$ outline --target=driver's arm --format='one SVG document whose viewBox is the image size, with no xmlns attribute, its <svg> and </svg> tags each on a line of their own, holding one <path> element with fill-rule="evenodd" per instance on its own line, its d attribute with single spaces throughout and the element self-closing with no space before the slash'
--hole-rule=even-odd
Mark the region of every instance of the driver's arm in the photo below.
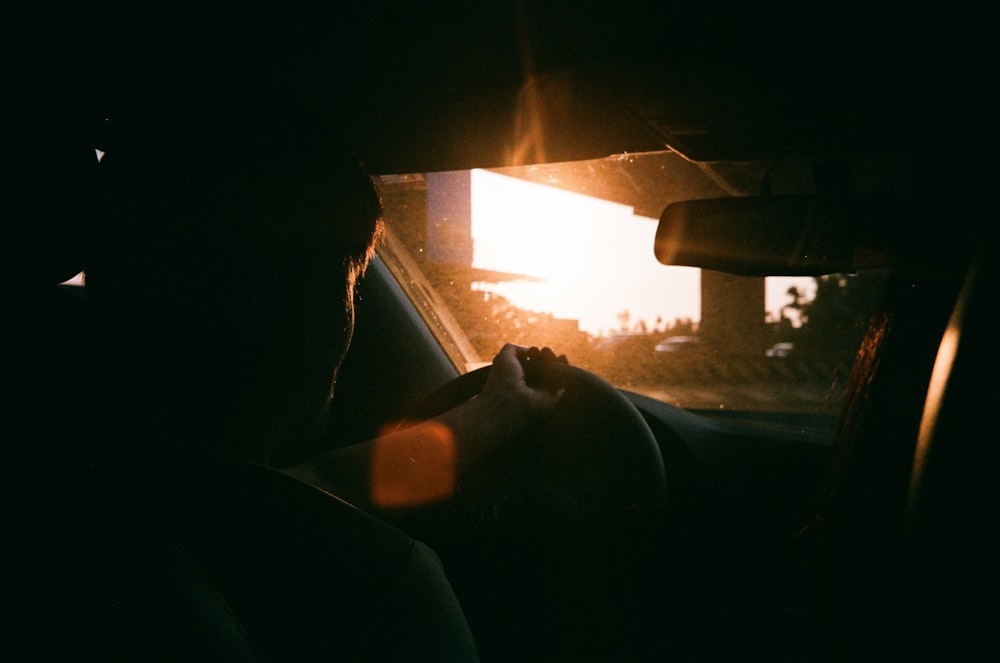
<svg viewBox="0 0 1000 663">
<path fill-rule="evenodd" d="M 333 494 L 365 510 L 385 515 L 385 510 L 424 504 L 446 498 L 450 495 L 458 477 L 553 408 L 561 396 L 561 391 L 532 386 L 527 383 L 523 362 L 530 360 L 566 360 L 548 349 L 526 348 L 508 344 L 496 356 L 485 387 L 478 396 L 434 418 L 362 443 L 326 452 L 305 463 L 283 470 L 288 474 Z"/>
</svg>

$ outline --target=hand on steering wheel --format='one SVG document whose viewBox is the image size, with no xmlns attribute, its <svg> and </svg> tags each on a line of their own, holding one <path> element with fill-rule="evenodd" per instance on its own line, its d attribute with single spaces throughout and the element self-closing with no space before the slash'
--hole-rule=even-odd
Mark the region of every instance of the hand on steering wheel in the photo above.
<svg viewBox="0 0 1000 663">
<path fill-rule="evenodd" d="M 489 402 L 493 412 L 506 418 L 504 424 L 509 430 L 518 431 L 552 411 L 566 391 L 562 387 L 545 379 L 548 375 L 539 365 L 548 362 L 568 363 L 565 355 L 557 356 L 550 348 L 524 347 L 507 343 L 495 357 L 484 386 L 478 397 Z"/>
<path fill-rule="evenodd" d="M 515 439 L 496 449 L 496 455 L 482 461 L 474 472 L 460 479 L 461 493 L 458 502 L 467 502 L 473 522 L 483 525 L 479 496 L 493 493 L 498 486 L 506 493 L 518 496 L 512 503 L 532 504 L 519 498 L 528 495 L 559 495 L 560 504 L 573 503 L 576 511 L 598 511 L 613 518 L 614 514 L 642 507 L 660 508 L 666 495 L 665 470 L 656 440 L 639 411 L 622 393 L 594 374 L 569 364 L 550 350 L 507 345 L 500 351 L 493 365 L 464 374 L 430 394 L 412 414 L 415 419 L 433 418 L 473 398 L 485 399 L 491 407 L 478 409 L 490 421 L 482 421 L 485 429 L 505 425 Z"/>
</svg>

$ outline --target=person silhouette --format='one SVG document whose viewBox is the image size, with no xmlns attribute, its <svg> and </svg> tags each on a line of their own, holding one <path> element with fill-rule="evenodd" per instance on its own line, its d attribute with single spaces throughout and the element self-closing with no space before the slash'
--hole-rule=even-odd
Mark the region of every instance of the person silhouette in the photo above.
<svg viewBox="0 0 1000 663">
<path fill-rule="evenodd" d="M 321 419 L 352 334 L 354 287 L 369 263 L 382 230 L 380 200 L 362 164 L 338 146 L 321 122 L 264 104 L 244 109 L 240 121 L 128 134 L 101 161 L 104 212 L 92 235 L 85 282 L 94 325 L 94 454 L 104 468 L 100 481 L 115 483 L 121 528 L 155 552 L 166 538 L 205 574 L 255 648 L 276 656 L 287 651 L 333 651 L 364 659 L 405 655 L 453 660 L 476 658 L 475 643 L 437 558 L 429 549 L 371 514 L 387 517 L 395 508 L 444 499 L 459 475 L 554 407 L 562 392 L 527 384 L 522 361 L 560 359 L 549 349 L 504 346 L 481 395 L 429 421 L 367 442 L 334 449 L 293 467 L 277 468 L 275 462 L 306 442 Z"/>
</svg>

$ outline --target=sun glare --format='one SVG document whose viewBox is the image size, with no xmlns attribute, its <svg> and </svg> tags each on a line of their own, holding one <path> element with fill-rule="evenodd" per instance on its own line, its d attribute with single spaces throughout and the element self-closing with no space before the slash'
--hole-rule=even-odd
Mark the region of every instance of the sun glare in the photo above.
<svg viewBox="0 0 1000 663">
<path fill-rule="evenodd" d="M 663 266 L 656 261 L 652 250 L 657 220 L 635 215 L 632 207 L 481 170 L 472 171 L 472 206 L 473 266 L 483 269 L 515 274 L 530 278 L 483 284 L 483 288 L 502 295 L 519 307 L 579 321 L 579 328 L 595 335 L 620 330 L 627 313 L 628 324 L 644 324 L 648 330 L 679 318 L 697 320 L 700 315 L 700 278 L 698 269 Z"/>
</svg>

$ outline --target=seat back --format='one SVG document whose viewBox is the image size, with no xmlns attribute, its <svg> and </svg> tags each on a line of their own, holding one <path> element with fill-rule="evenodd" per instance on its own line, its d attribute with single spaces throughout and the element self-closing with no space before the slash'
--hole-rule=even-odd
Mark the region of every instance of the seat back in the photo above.
<svg viewBox="0 0 1000 663">
<path fill-rule="evenodd" d="M 906 513 L 908 579 L 919 619 L 914 632 L 922 649 L 953 657 L 985 659 L 1000 656 L 995 630 L 1000 620 L 1000 493 L 996 476 L 1000 463 L 1000 447 L 995 410 L 1000 400 L 1000 321 L 996 314 L 996 295 L 1000 288 L 1000 267 L 997 260 L 997 233 L 994 227 L 983 236 L 978 254 L 969 271 L 940 346 L 930 382 L 915 453 Z"/>
</svg>

